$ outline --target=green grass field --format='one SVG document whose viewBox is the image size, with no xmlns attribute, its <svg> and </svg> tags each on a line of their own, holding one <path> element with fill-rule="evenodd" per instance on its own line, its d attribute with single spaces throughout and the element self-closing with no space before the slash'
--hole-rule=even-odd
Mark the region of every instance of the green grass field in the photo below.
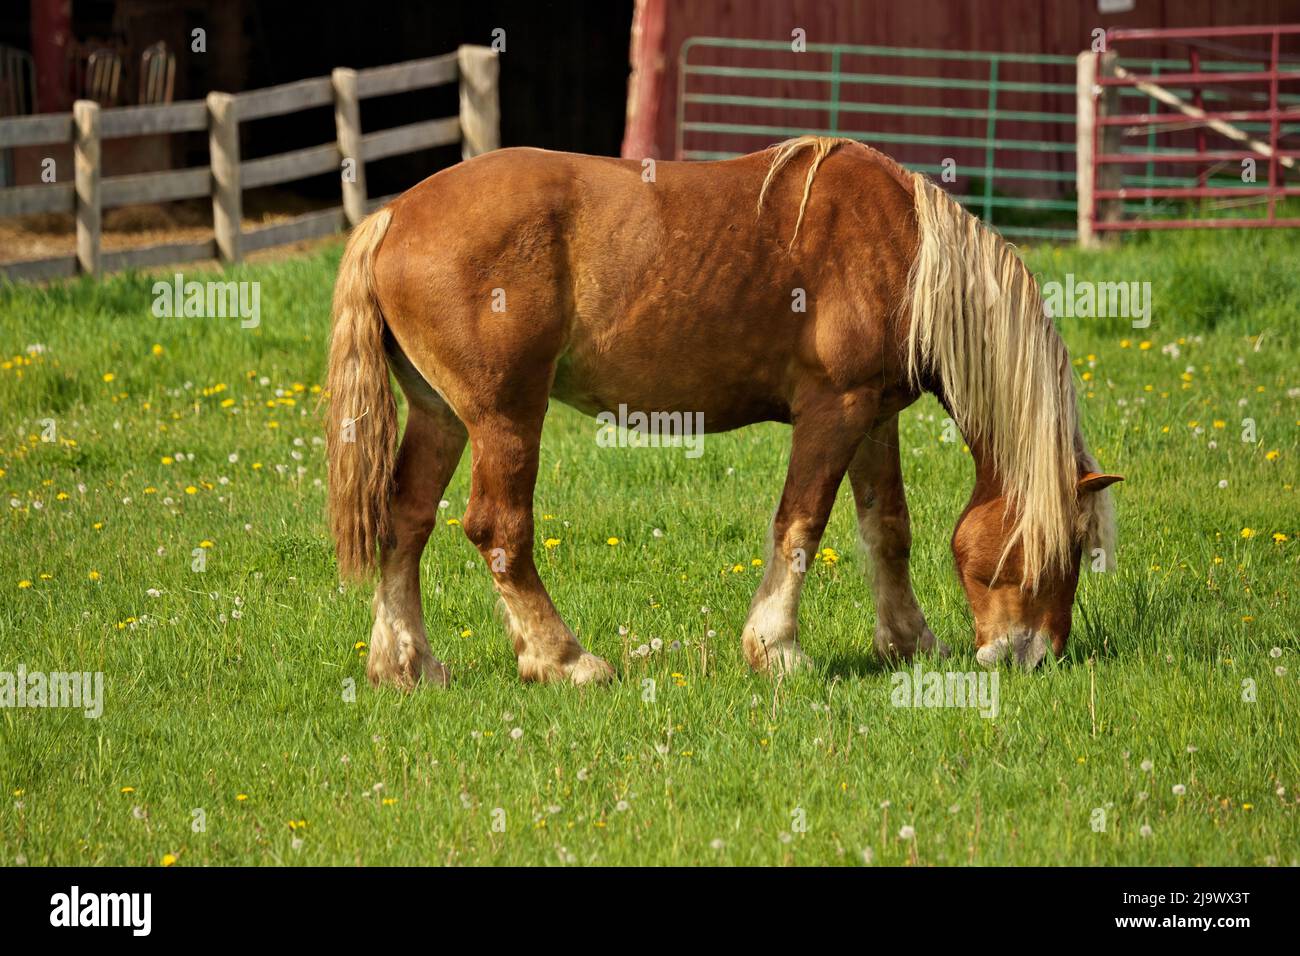
<svg viewBox="0 0 1300 956">
<path fill-rule="evenodd" d="M 404 696 L 364 682 L 369 592 L 339 589 L 324 521 L 325 469 L 318 403 L 337 245 L 307 258 L 235 269 L 230 277 L 261 282 L 261 327 L 243 330 L 236 319 L 155 319 L 150 278 L 122 276 L 46 288 L 0 287 L 0 671 L 102 671 L 105 700 L 99 720 L 70 709 L 0 709 L 0 863 L 105 864 L 1290 864 L 1300 857 L 1299 504 L 1300 376 L 1296 368 L 1300 245 L 1293 234 L 1164 235 L 1097 254 L 1035 246 L 1026 256 L 1039 277 L 1151 281 L 1155 314 L 1148 330 L 1110 319 L 1061 321 L 1077 366 L 1085 429 L 1102 466 L 1128 476 L 1114 491 L 1120 520 L 1119 571 L 1084 576 L 1068 656 L 1031 674 L 1000 671 L 1000 714 L 989 720 L 968 709 L 892 707 L 891 670 L 869 650 L 874 617 L 846 483 L 823 544 L 835 553 L 811 569 L 801 612 L 803 645 L 821 669 L 777 684 L 747 672 L 738 643 L 787 457 L 788 429 L 774 424 L 708 438 L 701 459 L 673 449 L 598 449 L 595 422 L 560 406 L 549 417 L 537 494 L 538 561 L 559 607 L 586 647 L 614 662 L 622 680 L 610 689 L 520 685 L 483 562 L 456 526 L 468 493 L 464 463 L 424 559 L 425 612 L 435 651 L 453 670 L 452 688 Z M 955 648 L 942 670 L 976 671 L 969 618 L 947 543 L 974 476 L 962 444 L 941 441 L 942 411 L 927 397 L 903 415 L 903 458 L 914 520 L 914 585 L 935 632 Z M 1254 419 L 1258 441 L 1242 442 L 1243 418 Z M 664 647 L 644 658 L 632 652 L 658 637 Z"/>
</svg>

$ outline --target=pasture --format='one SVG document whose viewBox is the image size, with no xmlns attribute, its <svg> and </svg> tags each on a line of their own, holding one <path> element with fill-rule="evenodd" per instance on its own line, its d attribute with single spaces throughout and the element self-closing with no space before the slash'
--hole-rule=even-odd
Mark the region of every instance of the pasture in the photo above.
<svg viewBox="0 0 1300 956">
<path fill-rule="evenodd" d="M 369 591 L 339 589 L 327 530 L 320 412 L 331 288 L 341 244 L 299 259 L 233 268 L 226 278 L 260 283 L 260 325 L 242 329 L 238 318 L 155 318 L 151 275 L 0 290 L 0 670 L 103 672 L 103 715 L 91 720 L 75 709 L 0 708 L 0 862 L 75 865 L 417 864 L 1292 864 L 1300 857 L 1300 639 L 1300 471 L 1297 237 L 1278 232 L 1162 235 L 1094 253 L 1036 245 L 1024 254 L 1038 277 L 1152 282 L 1151 327 L 1114 319 L 1061 319 L 1076 370 L 1085 432 L 1101 465 L 1128 478 L 1113 490 L 1119 517 L 1118 571 L 1083 575 L 1068 655 L 1031 673 L 999 671 L 999 714 L 990 719 L 967 707 L 894 707 L 892 671 L 870 651 L 873 613 L 846 483 L 804 592 L 801 642 L 820 669 L 778 682 L 749 674 L 738 644 L 788 454 L 788 428 L 774 424 L 707 438 L 698 459 L 679 449 L 598 447 L 595 421 L 553 405 L 542 446 L 535 553 L 556 603 L 585 646 L 615 664 L 621 681 L 610 687 L 521 686 L 482 560 L 455 524 L 467 501 L 468 465 L 462 462 L 424 559 L 424 604 L 434 652 L 451 667 L 452 687 L 404 695 L 365 683 Z M 945 441 L 942 409 L 928 396 L 903 414 L 902 449 L 914 530 L 913 579 L 931 627 L 955 651 L 948 661 L 920 658 L 925 669 L 976 671 L 968 613 L 947 544 L 974 477 L 962 440 Z"/>
</svg>

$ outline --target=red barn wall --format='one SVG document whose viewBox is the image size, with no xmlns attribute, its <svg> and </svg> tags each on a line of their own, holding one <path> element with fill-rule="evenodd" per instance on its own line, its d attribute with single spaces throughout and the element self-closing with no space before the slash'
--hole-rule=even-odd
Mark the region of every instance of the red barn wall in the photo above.
<svg viewBox="0 0 1300 956">
<path fill-rule="evenodd" d="M 1090 46 L 1092 31 L 1099 27 L 1192 27 L 1300 22 L 1300 0 L 1135 0 L 1133 11 L 1107 15 L 1098 13 L 1096 0 L 974 0 L 890 0 L 886 2 L 833 2 L 829 0 L 638 0 L 632 40 L 633 76 L 629 85 L 628 118 L 622 152 L 628 158 L 676 158 L 678 56 L 683 42 L 694 35 L 789 41 L 793 28 L 804 28 L 809 43 L 825 42 L 966 50 L 1074 55 Z M 843 86 L 841 96 L 863 100 L 982 108 L 985 97 L 982 91 Z M 691 119 L 798 126 L 819 125 L 826 115 L 772 110 L 739 116 L 734 108 L 692 106 Z M 983 136 L 983 120 L 967 128 L 922 117 L 856 116 L 859 129 Z M 972 65 L 845 58 L 844 70 L 972 77 L 980 74 Z M 728 93 L 827 99 L 826 83 L 728 79 L 725 85 Z M 775 66 L 774 56 L 785 57 L 781 65 L 821 70 L 829 67 L 828 55 L 799 54 L 809 59 L 788 63 L 796 55 L 712 50 L 707 62 L 743 66 Z M 998 104 L 1003 108 L 1073 112 L 1073 97 L 1034 97 L 1023 93 L 1018 101 L 1005 98 Z M 1051 82 L 1074 81 L 1059 69 L 1007 66 L 1004 78 Z M 1014 136 L 1073 142 L 1073 127 L 1032 124 L 1017 128 Z M 691 146 L 696 149 L 736 149 L 737 139 L 692 133 Z M 1128 46 L 1124 52 L 1137 56 L 1184 57 L 1187 49 Z M 1057 159 L 1062 169 L 1072 169 L 1072 155 Z M 882 146 L 888 153 L 907 153 L 906 147 Z M 999 165 L 1019 165 L 1011 153 Z M 696 89 L 711 89 L 703 79 Z M 767 144 L 753 140 L 753 149 Z"/>
</svg>

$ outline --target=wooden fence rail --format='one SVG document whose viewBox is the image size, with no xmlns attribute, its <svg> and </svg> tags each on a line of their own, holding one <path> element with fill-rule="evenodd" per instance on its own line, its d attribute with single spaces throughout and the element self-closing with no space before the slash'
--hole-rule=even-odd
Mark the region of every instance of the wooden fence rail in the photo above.
<svg viewBox="0 0 1300 956">
<path fill-rule="evenodd" d="M 210 93 L 205 100 L 150 106 L 102 109 L 92 101 L 77 101 L 71 113 L 0 119 L 0 148 L 72 142 L 74 153 L 74 182 L 0 188 L 0 217 L 50 212 L 73 213 L 76 219 L 77 245 L 75 255 L 0 264 L 0 276 L 13 280 L 43 280 L 214 258 L 237 263 L 248 252 L 328 235 L 354 224 L 393 197 L 369 198 L 366 187 L 365 162 L 460 141 L 465 159 L 499 147 L 498 61 L 496 52 L 481 46 L 463 46 L 450 54 L 363 70 L 339 68 L 330 75 L 239 94 Z M 170 243 L 102 253 L 102 210 L 130 204 L 180 200 L 210 196 L 213 204 L 213 238 L 207 241 Z M 101 143 L 108 138 L 202 131 L 209 132 L 208 166 L 107 177 L 102 176 Z M 342 205 L 248 231 L 242 230 L 242 191 L 333 171 L 340 175 Z M 252 160 L 240 159 L 239 123 L 333 104 L 335 141 Z M 360 121 L 361 100 L 458 82 L 459 116 L 418 122 L 363 134 Z"/>
</svg>

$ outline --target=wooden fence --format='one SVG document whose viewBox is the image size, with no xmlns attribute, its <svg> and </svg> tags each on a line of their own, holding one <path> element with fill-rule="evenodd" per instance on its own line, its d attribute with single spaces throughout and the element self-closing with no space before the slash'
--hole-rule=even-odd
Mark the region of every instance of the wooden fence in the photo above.
<svg viewBox="0 0 1300 956">
<path fill-rule="evenodd" d="M 0 275 L 13 280 L 40 280 L 215 258 L 236 263 L 247 252 L 328 235 L 355 223 L 393 196 L 371 199 L 366 191 L 365 162 L 460 141 L 465 159 L 499 147 L 498 62 L 496 52 L 481 46 L 463 46 L 450 54 L 364 70 L 336 68 L 331 75 L 238 94 L 211 92 L 204 101 L 104 109 L 91 101 L 77 101 L 71 113 L 0 119 L 0 149 L 72 141 L 74 152 L 74 181 L 0 189 L 0 217 L 49 212 L 75 213 L 77 240 L 76 255 L 0 264 Z M 112 252 L 101 251 L 101 210 L 131 204 L 199 198 L 212 198 L 214 237 L 206 241 L 169 243 Z M 101 176 L 101 141 L 110 138 L 203 131 L 209 132 L 209 166 L 108 177 Z M 242 191 L 334 171 L 340 172 L 342 205 L 248 231 L 241 230 Z M 239 123 L 333 104 L 336 141 L 252 160 L 240 159 Z M 365 99 L 459 82 L 459 115 L 362 134 L 359 103 Z"/>
</svg>

